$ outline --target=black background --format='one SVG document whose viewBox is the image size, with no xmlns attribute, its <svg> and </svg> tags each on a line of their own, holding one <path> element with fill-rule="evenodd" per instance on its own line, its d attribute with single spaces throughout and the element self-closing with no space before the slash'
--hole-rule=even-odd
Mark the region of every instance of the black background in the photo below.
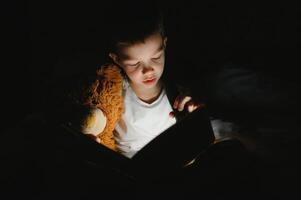
<svg viewBox="0 0 301 200">
<path fill-rule="evenodd" d="M 266 77 L 274 77 L 284 85 L 289 83 L 298 84 L 299 52 L 300 39 L 299 35 L 301 26 L 300 7 L 293 5 L 255 3 L 240 3 L 186 2 L 163 2 L 162 6 L 166 12 L 166 26 L 169 41 L 170 58 L 184 66 L 172 69 L 175 76 L 184 81 L 198 79 L 208 71 L 227 63 L 248 64 L 254 64 L 253 68 L 262 71 Z M 71 60 L 78 54 L 94 54 L 94 60 L 90 61 L 90 65 L 100 62 L 96 57 L 103 58 L 102 47 L 105 39 L 102 34 L 105 30 L 105 25 L 107 17 L 118 17 L 118 13 L 114 13 L 114 6 L 118 5 L 118 2 L 102 3 L 95 4 L 87 3 L 43 1 L 17 1 L 1 2 L 1 46 L 3 50 L 1 62 L 1 92 L 1 108 L 4 125 L 13 124 L 25 115 L 34 111 L 41 105 L 40 97 L 47 89 L 47 85 L 54 73 L 60 73 L 55 66 L 67 57 Z"/>
<path fill-rule="evenodd" d="M 199 3 L 177 2 L 169 3 L 165 2 L 161 4 L 167 12 L 167 33 L 169 37 L 169 44 L 175 55 L 173 58 L 178 60 L 191 70 L 195 70 L 194 76 L 201 74 L 203 69 L 211 65 L 220 65 L 229 62 L 244 64 L 248 63 L 265 64 L 261 67 L 269 76 L 277 76 L 285 81 L 298 81 L 298 67 L 300 63 L 298 59 L 300 40 L 299 36 L 301 25 L 300 7 L 293 5 L 253 3 Z M 100 33 L 105 30 L 106 18 L 119 16 L 113 10 L 115 3 L 72 3 L 48 1 L 39 2 L 29 1 L 18 1 L 1 2 L 2 23 L 1 36 L 3 53 L 2 54 L 2 72 L 1 85 L 3 108 L 13 107 L 12 110 L 18 110 L 23 114 L 30 112 L 39 103 L 36 98 L 38 92 L 44 89 L 45 82 L 52 76 L 54 65 L 67 56 L 73 55 L 77 52 L 101 52 L 101 45 L 104 39 Z M 175 71 L 176 75 L 188 72 L 178 67 Z M 112 9 L 108 15 L 108 10 L 104 11 L 104 6 Z"/>
<path fill-rule="evenodd" d="M 178 64 L 176 68 L 170 69 L 175 77 L 184 83 L 189 82 L 198 83 L 199 79 L 213 74 L 227 64 L 231 63 L 241 67 L 249 63 L 248 68 L 260 74 L 263 80 L 267 82 L 270 88 L 266 94 L 271 96 L 257 96 L 265 93 L 265 88 L 262 93 L 257 93 L 258 88 L 249 88 L 247 98 L 260 99 L 253 105 L 247 104 L 243 107 L 238 107 L 235 101 L 228 103 L 229 109 L 235 108 L 244 117 L 248 116 L 262 131 L 262 137 L 259 143 L 264 147 L 269 147 L 273 150 L 270 156 L 275 160 L 279 159 L 289 164 L 279 164 L 275 167 L 273 162 L 269 163 L 266 168 L 260 168 L 260 173 L 266 175 L 262 183 L 264 188 L 272 192 L 274 187 L 279 186 L 277 181 L 291 181 L 290 177 L 294 177 L 299 169 L 295 165 L 298 161 L 297 156 L 300 151 L 297 147 L 301 141 L 299 124 L 298 109 L 300 109 L 298 96 L 300 89 L 299 73 L 300 61 L 299 57 L 301 41 L 301 6 L 278 3 L 263 3 L 247 2 L 233 3 L 226 1 L 222 3 L 208 2 L 184 2 L 161 2 L 166 12 L 166 26 L 168 37 L 169 59 Z M 78 59 L 87 66 L 94 67 L 101 62 L 104 56 L 102 46 L 106 39 L 104 35 L 107 18 L 112 17 L 120 17 L 113 11 L 118 2 L 92 4 L 87 2 L 23 1 L 12 0 L 1 2 L 1 77 L 1 111 L 1 130 L 13 127 L 27 115 L 43 109 L 43 102 L 49 88 L 49 83 L 57 76 L 79 70 L 76 66 L 72 67 L 72 63 L 76 63 Z M 69 63 L 66 69 L 62 68 L 65 62 Z M 261 111 L 249 114 L 255 108 Z M 223 102 L 222 98 L 215 102 Z M 280 177 L 274 176 L 280 172 Z M 271 165 L 274 170 L 270 170 Z"/>
</svg>

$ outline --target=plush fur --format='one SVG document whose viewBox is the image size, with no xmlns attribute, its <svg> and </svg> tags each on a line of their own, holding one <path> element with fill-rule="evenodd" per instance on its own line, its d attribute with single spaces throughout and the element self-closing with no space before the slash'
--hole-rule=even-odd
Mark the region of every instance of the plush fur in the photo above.
<svg viewBox="0 0 301 200">
<path fill-rule="evenodd" d="M 96 79 L 89 86 L 85 92 L 85 98 L 84 105 L 90 107 L 96 107 L 102 110 L 105 115 L 107 119 L 107 123 L 105 129 L 100 133 L 97 136 L 102 144 L 111 149 L 116 151 L 116 147 L 113 135 L 113 132 L 118 121 L 119 121 L 124 110 L 122 91 L 123 83 L 123 76 L 119 67 L 113 64 L 106 64 L 97 69 L 96 74 Z"/>
</svg>

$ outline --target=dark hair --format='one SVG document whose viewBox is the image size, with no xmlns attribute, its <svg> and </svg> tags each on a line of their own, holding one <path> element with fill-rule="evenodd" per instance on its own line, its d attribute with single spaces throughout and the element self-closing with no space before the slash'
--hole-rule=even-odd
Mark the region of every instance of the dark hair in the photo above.
<svg viewBox="0 0 301 200">
<path fill-rule="evenodd" d="M 163 37 L 165 37 L 164 23 L 163 17 L 163 13 L 156 4 L 145 4 L 141 5 L 141 1 L 139 5 L 136 4 L 134 5 L 127 2 L 127 3 L 123 5 L 119 5 L 119 7 L 115 9 L 116 16 L 111 18 L 109 26 L 110 27 L 107 44 L 107 48 L 106 48 L 108 52 L 113 52 L 117 53 L 120 46 L 125 45 L 125 46 L 135 44 L 140 42 L 144 42 L 146 38 L 155 33 L 159 33 Z"/>
</svg>

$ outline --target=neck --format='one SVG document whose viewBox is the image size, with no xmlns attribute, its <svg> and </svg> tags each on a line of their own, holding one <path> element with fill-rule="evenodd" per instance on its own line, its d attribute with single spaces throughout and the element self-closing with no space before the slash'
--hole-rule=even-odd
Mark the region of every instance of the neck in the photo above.
<svg viewBox="0 0 301 200">
<path fill-rule="evenodd" d="M 160 95 L 161 94 L 162 86 L 160 82 L 158 82 L 158 83 L 155 87 L 148 89 L 142 88 L 138 88 L 131 84 L 131 86 L 133 90 L 139 99 L 140 99 L 145 102 L 150 104 L 151 103 L 155 101 Z"/>
</svg>

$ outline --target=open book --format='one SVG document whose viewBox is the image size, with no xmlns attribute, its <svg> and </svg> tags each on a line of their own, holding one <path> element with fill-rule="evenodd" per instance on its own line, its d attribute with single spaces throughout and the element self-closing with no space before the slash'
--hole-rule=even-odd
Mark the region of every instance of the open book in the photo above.
<svg viewBox="0 0 301 200">
<path fill-rule="evenodd" d="M 92 140 L 82 133 L 69 130 L 75 134 L 77 139 L 78 150 L 83 157 L 93 163 L 103 165 L 132 178 L 143 177 L 151 177 L 157 175 L 168 173 L 181 168 L 190 161 L 195 158 L 212 144 L 214 140 L 214 136 L 210 121 L 205 108 L 202 109 L 196 110 L 189 114 L 182 120 L 166 130 L 150 142 L 133 157 L 131 159 L 111 150 L 104 146 Z"/>
</svg>

